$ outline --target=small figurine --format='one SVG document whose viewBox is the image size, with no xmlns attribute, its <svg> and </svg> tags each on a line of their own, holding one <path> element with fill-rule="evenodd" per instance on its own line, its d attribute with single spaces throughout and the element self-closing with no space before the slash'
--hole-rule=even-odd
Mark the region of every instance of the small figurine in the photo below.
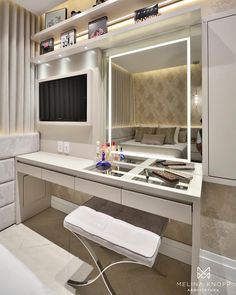
<svg viewBox="0 0 236 295">
<path fill-rule="evenodd" d="M 72 17 L 76 15 L 81 13 L 81 11 L 76 11 L 78 12 L 74 11 L 71 11 L 71 17 Z"/>
<path fill-rule="evenodd" d="M 108 0 L 96 0 L 96 4 L 93 5 L 94 8 L 95 6 L 103 3 L 107 1 Z"/>
</svg>

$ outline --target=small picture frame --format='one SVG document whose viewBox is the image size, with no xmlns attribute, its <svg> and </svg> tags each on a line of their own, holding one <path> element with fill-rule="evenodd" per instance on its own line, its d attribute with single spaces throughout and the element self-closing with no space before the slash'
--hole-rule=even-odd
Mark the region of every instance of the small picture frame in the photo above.
<svg viewBox="0 0 236 295">
<path fill-rule="evenodd" d="M 154 5 L 140 9 L 139 9 L 134 12 L 135 14 L 134 19 L 136 24 L 137 23 L 142 21 L 146 21 L 145 20 L 158 15 L 158 4 Z"/>
<path fill-rule="evenodd" d="M 50 39 L 45 40 L 40 43 L 40 54 L 45 54 L 49 52 L 54 51 L 54 38 L 50 38 Z"/>
<path fill-rule="evenodd" d="M 64 9 L 61 9 L 49 12 L 45 14 L 45 28 L 48 28 L 54 26 L 54 25 L 59 23 L 65 20 L 66 20 L 67 16 L 67 8 L 62 8 Z"/>
<path fill-rule="evenodd" d="M 65 48 L 73 45 L 76 43 L 76 30 L 74 29 L 69 31 L 68 31 L 62 34 L 61 35 L 61 39 L 60 37 L 61 43 L 61 48 Z"/>
<path fill-rule="evenodd" d="M 107 16 L 105 16 L 95 20 L 88 23 L 88 37 L 89 39 L 97 37 L 107 33 Z"/>
</svg>

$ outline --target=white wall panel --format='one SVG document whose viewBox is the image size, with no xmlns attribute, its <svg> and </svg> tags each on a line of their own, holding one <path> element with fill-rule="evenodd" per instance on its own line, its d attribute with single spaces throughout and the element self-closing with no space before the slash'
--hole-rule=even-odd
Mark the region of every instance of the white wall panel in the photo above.
<svg viewBox="0 0 236 295">
<path fill-rule="evenodd" d="M 208 27 L 209 72 L 209 175 L 211 176 L 229 179 L 236 179 L 236 159 L 235 155 L 236 147 L 236 137 L 235 133 L 236 125 L 236 43 L 234 28 L 236 27 L 236 15 L 222 18 L 209 22 Z"/>
</svg>

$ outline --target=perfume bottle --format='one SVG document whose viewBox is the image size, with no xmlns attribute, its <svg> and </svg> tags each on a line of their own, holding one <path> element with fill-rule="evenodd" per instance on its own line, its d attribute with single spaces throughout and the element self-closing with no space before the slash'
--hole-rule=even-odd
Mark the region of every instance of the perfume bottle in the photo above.
<svg viewBox="0 0 236 295">
<path fill-rule="evenodd" d="M 123 161 L 125 159 L 125 155 L 123 153 L 123 149 L 124 148 L 120 147 L 120 161 Z"/>
<path fill-rule="evenodd" d="M 107 161 L 106 160 L 105 154 L 106 155 L 104 151 L 102 153 L 102 160 L 97 163 L 96 166 L 97 169 L 101 170 L 105 171 L 103 170 L 108 170 L 111 166 L 111 164 Z"/>
<path fill-rule="evenodd" d="M 100 155 L 100 143 L 98 140 L 96 143 L 96 152 L 95 163 L 99 162 L 101 160 Z"/>
</svg>

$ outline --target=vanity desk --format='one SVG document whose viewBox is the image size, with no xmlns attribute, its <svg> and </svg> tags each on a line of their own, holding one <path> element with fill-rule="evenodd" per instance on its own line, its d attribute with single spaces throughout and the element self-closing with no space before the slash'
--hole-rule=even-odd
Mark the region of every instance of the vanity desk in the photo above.
<svg viewBox="0 0 236 295">
<path fill-rule="evenodd" d="M 32 192 L 36 191 L 37 187 L 30 184 L 30 180 L 26 181 L 29 176 L 35 180 L 39 179 L 44 183 L 49 182 L 57 184 L 85 193 L 127 206 L 155 214 L 188 224 L 192 225 L 192 245 L 191 268 L 191 278 L 192 282 L 197 282 L 197 268 L 199 264 L 200 236 L 200 203 L 202 180 L 202 169 L 201 164 L 193 163 L 194 170 L 184 172 L 192 180 L 167 185 L 165 181 L 151 176 L 147 179 L 145 175 L 146 170 L 152 172 L 156 170 L 163 170 L 156 163 L 156 159 L 139 159 L 134 161 L 114 162 L 109 174 L 98 172 L 93 161 L 79 158 L 43 152 L 37 152 L 16 157 L 17 181 L 17 224 L 50 206 L 50 196 L 45 191 L 45 195 L 41 198 L 36 198 L 25 194 L 27 184 L 32 186 Z"/>
</svg>

